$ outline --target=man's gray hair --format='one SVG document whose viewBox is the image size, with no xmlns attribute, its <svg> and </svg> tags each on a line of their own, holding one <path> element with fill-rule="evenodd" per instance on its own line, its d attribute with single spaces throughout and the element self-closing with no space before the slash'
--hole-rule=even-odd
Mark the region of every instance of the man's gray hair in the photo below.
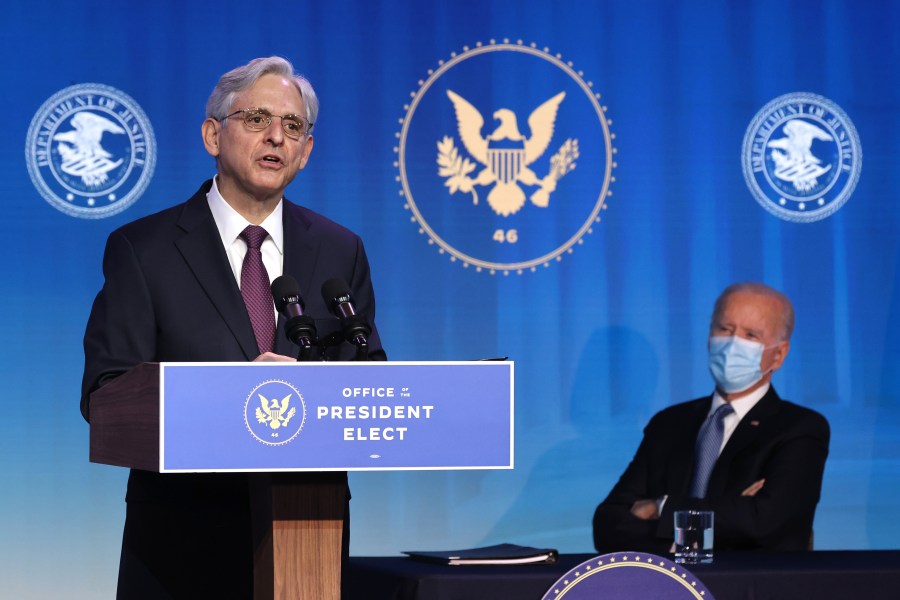
<svg viewBox="0 0 900 600">
<path fill-rule="evenodd" d="M 236 109 L 232 106 L 235 95 L 253 86 L 263 75 L 270 74 L 280 75 L 292 80 L 303 100 L 307 118 L 310 124 L 310 131 L 317 118 L 319 106 L 314 89 L 308 80 L 302 76 L 295 73 L 292 64 L 284 58 L 276 56 L 265 58 L 258 58 L 251 61 L 247 64 L 236 68 L 221 76 L 206 104 L 206 117 L 221 120 Z"/>
<path fill-rule="evenodd" d="M 781 325 L 779 335 L 780 341 L 789 341 L 793 332 L 795 320 L 794 310 L 790 299 L 783 293 L 764 284 L 753 282 L 742 282 L 730 285 L 722 292 L 716 301 L 711 320 L 711 326 L 715 324 L 720 316 L 728 296 L 738 292 L 743 292 L 771 297 L 777 300 L 782 308 L 779 318 Z"/>
</svg>

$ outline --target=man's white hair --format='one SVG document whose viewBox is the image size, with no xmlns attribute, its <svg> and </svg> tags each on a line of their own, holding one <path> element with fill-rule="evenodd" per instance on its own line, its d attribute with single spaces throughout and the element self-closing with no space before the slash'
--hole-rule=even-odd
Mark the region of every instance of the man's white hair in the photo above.
<svg viewBox="0 0 900 600">
<path fill-rule="evenodd" d="M 794 309 L 790 300 L 785 294 L 764 284 L 753 282 L 743 282 L 730 285 L 722 292 L 716 301 L 711 320 L 711 327 L 717 322 L 724 308 L 725 303 L 729 296 L 738 292 L 744 292 L 771 297 L 777 300 L 782 308 L 779 318 L 780 326 L 779 337 L 781 341 L 789 341 L 793 332 L 795 321 Z"/>
<path fill-rule="evenodd" d="M 235 110 L 233 106 L 234 99 L 237 94 L 253 86 L 264 74 L 277 74 L 292 80 L 303 99 L 307 119 L 310 125 L 310 131 L 316 121 L 319 108 L 318 99 L 312 86 L 308 80 L 300 75 L 295 73 L 292 65 L 287 59 L 276 56 L 254 59 L 247 64 L 236 68 L 222 75 L 212 92 L 206 104 L 206 117 L 221 120 Z"/>
</svg>

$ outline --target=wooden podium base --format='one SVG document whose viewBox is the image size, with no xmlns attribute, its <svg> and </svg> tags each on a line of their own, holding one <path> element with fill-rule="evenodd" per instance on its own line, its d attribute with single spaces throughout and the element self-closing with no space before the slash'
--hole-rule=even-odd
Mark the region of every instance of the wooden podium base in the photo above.
<svg viewBox="0 0 900 600">
<path fill-rule="evenodd" d="M 346 481 L 339 474 L 261 473 L 251 475 L 251 504 L 254 522 L 254 600 L 340 600 L 342 545 L 345 506 L 347 495 Z"/>
</svg>

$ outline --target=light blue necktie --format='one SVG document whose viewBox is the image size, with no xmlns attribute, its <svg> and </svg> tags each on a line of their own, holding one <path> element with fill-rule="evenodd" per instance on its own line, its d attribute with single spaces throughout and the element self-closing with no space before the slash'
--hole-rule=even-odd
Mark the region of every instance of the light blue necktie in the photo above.
<svg viewBox="0 0 900 600">
<path fill-rule="evenodd" d="M 697 440 L 694 472 L 691 485 L 691 496 L 697 498 L 704 498 L 706 495 L 709 478 L 718 458 L 724 431 L 724 418 L 735 411 L 727 402 L 721 406 L 711 415 L 707 418 L 700 430 Z"/>
</svg>

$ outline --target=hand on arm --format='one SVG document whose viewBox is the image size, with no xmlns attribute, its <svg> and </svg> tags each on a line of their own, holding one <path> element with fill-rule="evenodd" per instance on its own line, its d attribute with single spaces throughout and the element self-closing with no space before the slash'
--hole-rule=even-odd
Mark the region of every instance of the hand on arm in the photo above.
<svg viewBox="0 0 900 600">
<path fill-rule="evenodd" d="M 631 508 L 631 513 L 636 517 L 643 520 L 659 519 L 658 506 L 658 502 L 654 499 L 641 499 L 634 503 Z"/>
<path fill-rule="evenodd" d="M 752 497 L 756 495 L 763 487 L 766 479 L 760 479 L 752 484 L 742 491 L 741 496 L 748 497 Z"/>
</svg>

